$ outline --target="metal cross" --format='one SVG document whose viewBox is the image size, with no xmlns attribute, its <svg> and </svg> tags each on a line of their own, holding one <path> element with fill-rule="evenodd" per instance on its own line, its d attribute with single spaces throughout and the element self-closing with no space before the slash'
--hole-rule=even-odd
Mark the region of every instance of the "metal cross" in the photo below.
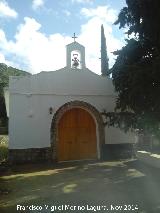
<svg viewBox="0 0 160 213">
<path fill-rule="evenodd" d="M 75 43 L 75 39 L 79 37 L 77 37 L 75 36 L 75 32 L 73 37 L 72 37 L 74 40 Z"/>
</svg>

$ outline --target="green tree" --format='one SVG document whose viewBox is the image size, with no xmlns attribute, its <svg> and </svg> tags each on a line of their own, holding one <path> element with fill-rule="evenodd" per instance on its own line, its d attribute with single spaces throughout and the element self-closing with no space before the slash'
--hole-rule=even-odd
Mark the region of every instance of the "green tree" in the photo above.
<svg viewBox="0 0 160 213">
<path fill-rule="evenodd" d="M 160 15 L 159 11 L 160 5 L 160 0 L 126 0 L 127 6 L 120 11 L 117 21 L 114 23 L 119 25 L 119 28 L 127 28 L 128 39 L 126 39 L 126 45 L 120 50 L 113 52 L 117 56 L 117 60 L 111 70 L 112 71 L 113 83 L 118 94 L 116 105 L 116 113 L 109 113 L 110 123 L 112 125 L 116 125 L 127 130 L 130 128 L 145 130 L 160 137 L 160 27 L 159 29 Z M 134 38 L 130 38 L 130 35 L 134 36 Z"/>
<path fill-rule="evenodd" d="M 0 63 L 0 123 L 2 123 L 2 125 L 6 125 L 7 124 L 7 120 L 5 104 L 4 96 L 3 91 L 4 87 L 8 87 L 9 81 L 9 76 L 18 76 L 22 75 L 20 76 L 30 75 L 29 73 L 15 68 L 9 66 L 9 68 L 6 64 Z"/>
</svg>

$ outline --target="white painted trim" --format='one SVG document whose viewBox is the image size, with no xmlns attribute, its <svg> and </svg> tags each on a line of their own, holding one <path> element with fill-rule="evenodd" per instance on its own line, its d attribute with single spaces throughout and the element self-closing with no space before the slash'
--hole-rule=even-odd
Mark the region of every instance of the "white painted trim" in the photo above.
<svg viewBox="0 0 160 213">
<path fill-rule="evenodd" d="M 84 93 L 80 94 L 66 94 L 68 93 L 64 94 L 66 93 L 61 94 L 59 93 L 60 94 L 52 93 L 26 93 L 14 92 L 10 92 L 10 94 L 15 95 L 24 95 L 28 96 L 37 95 L 46 95 L 61 96 L 70 96 L 74 97 L 79 96 L 93 96 L 104 97 L 108 97 L 115 98 L 118 96 L 114 95 L 100 94 L 82 94 Z"/>
</svg>

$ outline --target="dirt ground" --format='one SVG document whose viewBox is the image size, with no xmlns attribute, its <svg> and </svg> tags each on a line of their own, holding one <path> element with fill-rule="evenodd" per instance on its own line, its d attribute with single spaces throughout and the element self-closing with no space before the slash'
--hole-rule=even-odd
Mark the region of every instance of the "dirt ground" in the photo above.
<svg viewBox="0 0 160 213">
<path fill-rule="evenodd" d="M 118 212 L 153 213 L 160 213 L 160 171 L 149 167 L 142 164 L 136 160 L 127 160 L 125 161 L 103 162 L 79 162 L 59 164 L 55 166 L 51 165 L 32 165 L 18 166 L 9 171 L 1 176 L 0 181 L 0 212 L 14 213 L 15 212 L 68 212 L 110 212 L 114 213 Z"/>
</svg>

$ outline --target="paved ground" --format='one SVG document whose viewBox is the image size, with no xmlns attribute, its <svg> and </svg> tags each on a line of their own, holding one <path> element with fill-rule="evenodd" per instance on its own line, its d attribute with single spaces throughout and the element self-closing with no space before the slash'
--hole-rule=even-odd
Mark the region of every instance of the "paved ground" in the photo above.
<svg viewBox="0 0 160 213">
<path fill-rule="evenodd" d="M 61 164 L 55 168 L 55 167 L 48 165 L 39 166 L 39 165 L 28 166 L 17 168 L 1 177 L 1 190 L 3 187 L 4 192 L 0 196 L 0 212 L 14 213 L 15 212 L 74 212 L 117 212 L 160 213 L 160 171 L 141 165 L 137 160 L 129 160 L 127 161 L 105 162 L 86 162 L 65 164 Z M 43 210 L 41 211 L 36 211 L 37 207 Z"/>
</svg>

